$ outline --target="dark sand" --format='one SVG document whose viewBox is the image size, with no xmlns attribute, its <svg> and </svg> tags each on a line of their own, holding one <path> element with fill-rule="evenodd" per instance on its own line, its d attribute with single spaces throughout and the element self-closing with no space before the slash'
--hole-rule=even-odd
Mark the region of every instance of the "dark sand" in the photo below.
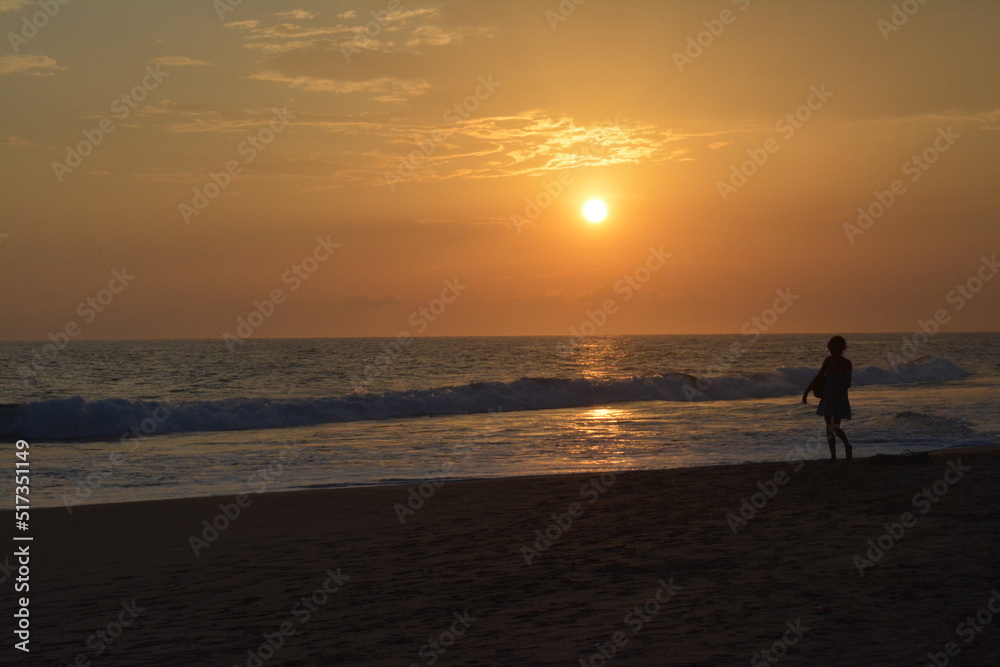
<svg viewBox="0 0 1000 667">
<path fill-rule="evenodd" d="M 591 475 L 446 483 L 402 526 L 392 506 L 407 499 L 408 487 L 340 489 L 252 496 L 252 504 L 196 558 L 188 540 L 232 498 L 205 498 L 90 506 L 32 511 L 31 657 L 14 650 L 10 625 L 14 594 L 6 582 L 3 664 L 244 665 L 270 634 L 281 649 L 252 665 L 402 665 L 514 665 L 604 665 L 596 645 L 617 646 L 610 665 L 744 665 L 777 642 L 783 665 L 921 665 L 952 641 L 960 651 L 950 665 L 1000 665 L 1000 613 L 970 638 L 955 631 L 963 619 L 985 607 L 1000 580 L 1000 451 L 950 450 L 936 453 L 928 465 L 880 466 L 861 460 L 833 465 L 815 460 L 796 472 L 791 464 L 774 463 L 619 474 L 603 494 L 596 488 L 580 495 Z M 917 522 L 861 577 L 853 560 L 907 511 Z M 735 536 L 726 518 L 780 470 L 788 481 Z M 577 501 L 583 510 L 571 527 L 528 566 L 520 550 Z M 959 461 L 968 468 L 936 503 L 923 515 L 912 499 Z M 102 642 L 94 633 L 108 628 L 118 637 L 96 657 Z M 433 637 L 449 645 L 442 653 L 426 646 Z M 663 603 L 652 601 L 640 617 L 632 611 L 658 594 Z M 317 591 L 315 612 L 300 602 Z M 137 618 L 121 606 L 134 600 Z"/>
</svg>

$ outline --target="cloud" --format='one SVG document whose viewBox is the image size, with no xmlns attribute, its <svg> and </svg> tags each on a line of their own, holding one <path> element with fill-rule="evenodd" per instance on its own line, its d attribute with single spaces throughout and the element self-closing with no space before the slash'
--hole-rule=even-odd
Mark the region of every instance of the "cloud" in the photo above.
<svg viewBox="0 0 1000 667">
<path fill-rule="evenodd" d="M 437 25 L 425 24 L 414 29 L 410 38 L 405 45 L 409 47 L 432 46 L 446 46 L 460 43 L 471 37 L 493 37 L 494 31 L 488 28 L 465 27 L 448 30 Z"/>
<path fill-rule="evenodd" d="M 0 146 L 17 146 L 22 147 L 37 146 L 34 142 L 23 140 L 17 137 L 7 135 L 9 136 L 0 136 Z"/>
<path fill-rule="evenodd" d="M 316 18 L 319 14 L 316 12 L 310 12 L 299 9 L 292 10 L 275 13 L 274 16 L 285 19 L 295 19 L 304 20 Z"/>
<path fill-rule="evenodd" d="M 260 20 L 242 20 L 240 21 L 231 22 L 223 24 L 225 28 L 248 30 L 256 29 L 260 24 Z"/>
<path fill-rule="evenodd" d="M 28 0 L 0 0 L 0 13 L 15 11 L 32 4 Z"/>
<path fill-rule="evenodd" d="M 360 185 L 385 187 L 388 181 L 408 183 L 546 175 L 562 170 L 629 165 L 646 165 L 686 159 L 689 147 L 705 146 L 701 135 L 680 132 L 641 120 L 621 119 L 595 122 L 541 109 L 494 116 L 454 115 L 447 122 L 397 109 L 375 112 L 325 114 L 293 109 L 296 134 L 310 137 L 310 150 L 290 143 L 286 150 L 249 170 L 248 176 L 306 179 L 303 185 L 317 190 Z M 274 117 L 273 108 L 181 103 L 168 99 L 139 108 L 134 119 L 151 129 L 174 135 L 234 136 L 233 141 L 257 131 Z M 383 99 L 398 99 L 421 92 L 427 84 L 392 79 L 361 81 L 299 80 L 264 74 L 253 77 L 312 90 L 324 90 L 341 95 L 368 95 Z M 188 173 L 144 175 L 145 180 L 196 180 L 205 176 L 200 171 L 213 165 L 196 164 L 180 168 Z"/>
<path fill-rule="evenodd" d="M 344 20 L 348 19 L 352 19 L 357 17 L 357 11 L 352 9 L 337 15 L 337 18 Z"/>
<path fill-rule="evenodd" d="M 424 94 L 433 85 L 427 80 L 428 72 L 437 76 L 454 68 L 454 63 L 463 61 L 460 56 L 445 49 L 473 37 L 493 36 L 492 29 L 469 26 L 443 27 L 428 22 L 444 18 L 437 7 L 423 7 L 389 12 L 364 24 L 354 11 L 341 13 L 333 23 L 304 25 L 285 21 L 271 24 L 243 24 L 245 48 L 262 53 L 267 57 L 260 62 L 261 70 L 249 78 L 280 83 L 292 88 L 314 92 L 367 95 L 372 100 L 385 103 L 398 103 Z M 276 17 L 285 18 L 287 13 L 282 11 Z"/>
<path fill-rule="evenodd" d="M 170 67 L 201 66 L 212 65 L 208 62 L 194 59 L 184 56 L 162 56 L 149 61 L 154 64 L 159 64 Z"/>
<path fill-rule="evenodd" d="M 58 71 L 65 71 L 66 67 L 60 67 L 54 59 L 45 56 L 11 55 L 9 56 L 0 56 L 0 75 L 11 74 L 25 74 L 31 76 L 50 76 Z"/>
<path fill-rule="evenodd" d="M 338 173 L 336 177 L 385 187 L 388 175 L 398 175 L 402 181 L 420 182 L 546 174 L 554 171 L 599 166 L 638 164 L 656 164 L 682 159 L 687 152 L 681 143 L 687 137 L 651 124 L 620 120 L 591 124 L 579 123 L 567 116 L 553 116 L 541 109 L 514 115 L 457 120 L 447 125 L 407 122 L 396 118 L 377 121 L 373 118 L 365 122 L 325 121 L 320 117 L 299 114 L 297 124 L 322 129 L 330 133 L 363 140 L 364 149 L 352 153 L 345 148 L 337 158 L 351 166 Z"/>
<path fill-rule="evenodd" d="M 282 83 L 290 87 L 315 92 L 331 92 L 339 94 L 366 94 L 377 101 L 388 102 L 402 102 L 426 93 L 430 86 L 427 82 L 419 80 L 410 81 L 387 77 L 362 81 L 344 81 L 306 76 L 290 77 L 272 71 L 266 71 L 262 73 L 251 75 L 250 79 Z"/>
<path fill-rule="evenodd" d="M 698 139 L 697 135 L 683 135 L 647 123 L 618 119 L 601 123 L 583 123 L 568 116 L 536 110 L 510 115 L 457 120 L 448 124 L 411 120 L 394 113 L 368 113 L 358 116 L 318 114 L 295 111 L 294 125 L 321 153 L 303 152 L 293 144 L 245 168 L 238 179 L 285 179 L 293 181 L 302 193 L 362 186 L 385 188 L 395 175 L 394 183 L 423 183 L 462 179 L 482 179 L 546 175 L 557 171 L 621 165 L 654 164 L 686 159 L 685 140 Z M 232 141 L 259 130 L 273 117 L 274 109 L 178 104 L 167 99 L 158 105 L 148 105 L 136 113 L 136 119 L 168 134 L 233 136 Z M 173 172 L 133 173 L 132 180 L 156 183 L 203 183 L 206 173 L 217 165 L 197 162 Z M 468 219 L 421 219 L 423 225 L 490 228 L 511 227 L 508 218 L 472 218 Z"/>
<path fill-rule="evenodd" d="M 174 134 L 197 133 L 231 133 L 255 131 L 272 120 L 275 114 L 275 109 L 271 108 L 251 109 L 200 104 L 178 104 L 170 100 L 165 100 L 158 105 L 148 104 L 135 113 L 135 118 L 140 118 L 166 132 Z"/>
<path fill-rule="evenodd" d="M 546 172 L 587 167 L 647 163 L 660 163 L 677 158 L 687 151 L 676 144 L 682 137 L 651 124 L 618 120 L 595 124 L 580 124 L 568 116 L 553 117 L 540 109 L 512 116 L 492 117 L 459 121 L 445 128 L 446 137 L 426 161 L 426 165 L 418 173 L 417 180 L 438 180 L 454 178 L 488 178 L 518 175 L 538 175 Z M 421 139 L 415 139 L 411 148 L 419 146 Z M 416 133 L 426 139 L 430 132 Z"/>
</svg>

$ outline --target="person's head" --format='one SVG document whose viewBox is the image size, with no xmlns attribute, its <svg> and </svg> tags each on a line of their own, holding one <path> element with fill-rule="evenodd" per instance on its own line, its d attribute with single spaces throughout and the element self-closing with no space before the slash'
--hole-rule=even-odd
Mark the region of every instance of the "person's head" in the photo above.
<svg viewBox="0 0 1000 667">
<path fill-rule="evenodd" d="M 847 347 L 846 341 L 844 337 L 838 335 L 832 337 L 827 344 L 827 347 L 831 354 L 838 356 L 843 354 Z"/>
</svg>

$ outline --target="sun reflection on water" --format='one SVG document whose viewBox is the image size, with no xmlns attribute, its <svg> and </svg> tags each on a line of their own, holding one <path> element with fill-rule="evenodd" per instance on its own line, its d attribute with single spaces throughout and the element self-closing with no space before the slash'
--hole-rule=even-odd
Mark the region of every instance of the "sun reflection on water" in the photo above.
<svg viewBox="0 0 1000 667">
<path fill-rule="evenodd" d="M 574 345 L 574 365 L 582 377 L 593 379 L 604 379 L 626 377 L 631 374 L 628 371 L 629 365 L 628 361 L 631 355 L 628 342 L 619 338 L 607 338 L 593 337 Z"/>
<path fill-rule="evenodd" d="M 629 409 L 603 407 L 590 409 L 579 413 L 573 421 L 572 428 L 575 437 L 567 439 L 570 444 L 569 452 L 575 459 L 588 466 L 598 466 L 613 467 L 627 463 L 630 451 L 634 444 L 621 424 L 629 421 L 633 417 Z"/>
</svg>

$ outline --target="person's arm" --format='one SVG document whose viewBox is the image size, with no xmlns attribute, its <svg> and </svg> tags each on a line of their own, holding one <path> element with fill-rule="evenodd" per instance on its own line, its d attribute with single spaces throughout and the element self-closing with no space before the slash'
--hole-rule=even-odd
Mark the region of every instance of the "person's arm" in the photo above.
<svg viewBox="0 0 1000 667">
<path fill-rule="evenodd" d="M 807 396 L 821 376 L 823 376 L 832 357 L 827 357 L 822 364 L 821 368 L 817 374 L 805 389 L 802 398 L 802 404 L 808 404 Z"/>
</svg>

